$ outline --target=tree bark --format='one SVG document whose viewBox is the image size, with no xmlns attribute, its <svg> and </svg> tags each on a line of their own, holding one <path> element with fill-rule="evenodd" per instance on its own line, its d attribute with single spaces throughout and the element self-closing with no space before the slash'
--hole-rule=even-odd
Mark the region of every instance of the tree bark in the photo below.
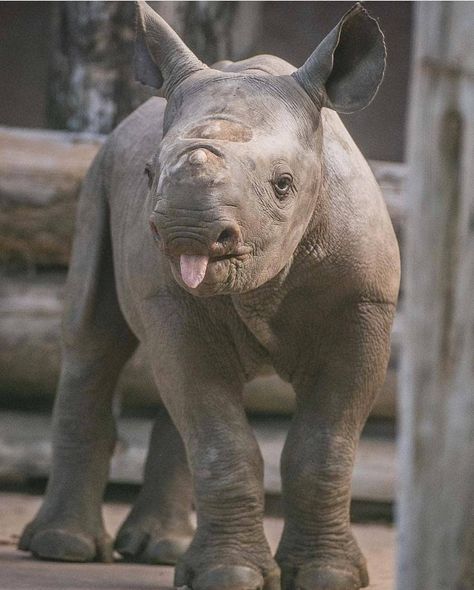
<svg viewBox="0 0 474 590">
<path fill-rule="evenodd" d="M 409 174 L 407 186 L 410 209 L 406 232 L 405 263 L 405 308 L 406 318 L 401 373 L 400 516 L 400 537 L 397 589 L 402 590 L 473 590 L 474 530 L 474 212 L 474 40 L 472 33 L 474 4 L 461 2 L 424 2 L 416 4 L 416 31 L 409 134 Z"/>
<path fill-rule="evenodd" d="M 232 28 L 239 3 L 230 1 L 212 2 L 205 1 L 203 2 L 186 2 L 183 11 L 183 37 L 189 46 L 206 63 L 211 64 L 220 60 L 233 58 L 233 39 Z"/>
<path fill-rule="evenodd" d="M 152 93 L 134 81 L 133 71 L 134 13 L 134 2 L 119 2 L 89 1 L 85 2 L 57 2 L 54 7 L 54 34 L 50 73 L 49 95 L 47 115 L 50 126 L 54 128 L 101 133 L 108 133 L 127 115 Z"/>
<path fill-rule="evenodd" d="M 53 47 L 51 56 L 49 94 L 47 106 L 47 118 L 51 128 L 100 133 L 108 133 L 125 117 L 145 100 L 157 92 L 153 89 L 146 88 L 135 82 L 133 70 L 133 51 L 135 32 L 135 7 L 133 2 L 97 1 L 54 3 Z M 260 9 L 258 1 L 251 7 L 244 3 L 222 1 L 210 2 L 186 2 L 177 3 L 149 2 L 182 36 L 184 40 L 204 62 L 211 64 L 218 60 L 239 58 L 250 50 L 258 30 Z"/>
</svg>

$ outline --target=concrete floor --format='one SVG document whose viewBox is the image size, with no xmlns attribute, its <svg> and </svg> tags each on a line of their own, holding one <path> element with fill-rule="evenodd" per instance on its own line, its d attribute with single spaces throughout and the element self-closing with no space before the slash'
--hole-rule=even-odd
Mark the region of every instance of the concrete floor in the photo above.
<svg viewBox="0 0 474 590">
<path fill-rule="evenodd" d="M 17 551 L 15 547 L 19 534 L 24 526 L 34 515 L 40 503 L 40 497 L 22 494 L 0 493 L 0 590 L 172 590 L 173 569 L 169 567 L 139 565 L 117 562 L 113 564 L 73 564 L 57 563 L 35 560 L 25 553 Z M 354 531 L 368 560 L 371 581 L 370 590 L 394 590 L 394 549 L 395 533 L 393 527 L 371 524 L 354 526 Z M 106 525 L 109 532 L 114 534 L 129 509 L 128 504 L 106 504 L 104 510 Z M 268 538 L 273 549 L 277 546 L 283 523 L 279 518 L 267 517 L 265 524 Z"/>
</svg>

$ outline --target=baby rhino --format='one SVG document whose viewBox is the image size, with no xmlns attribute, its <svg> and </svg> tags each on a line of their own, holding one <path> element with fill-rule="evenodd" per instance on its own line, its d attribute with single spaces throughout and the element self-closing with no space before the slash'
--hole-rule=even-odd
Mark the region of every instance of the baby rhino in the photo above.
<svg viewBox="0 0 474 590">
<path fill-rule="evenodd" d="M 385 204 L 370 169 L 336 114 L 360 110 L 372 100 L 383 77 L 386 50 L 379 26 L 359 4 L 348 12 L 299 69 L 268 55 L 206 68 L 152 8 L 141 2 L 137 7 L 136 75 L 142 83 L 162 88 L 166 99 L 151 98 L 114 131 L 95 159 L 82 188 L 64 319 L 63 364 L 54 416 L 54 459 L 46 497 L 38 514 L 24 531 L 19 547 L 42 558 L 72 561 L 111 560 L 113 546 L 102 525 L 101 502 L 115 439 L 112 398 L 119 372 L 140 341 L 145 349 L 167 412 L 154 426 L 141 494 L 115 540 L 115 549 L 128 559 L 153 563 L 176 563 L 175 585 L 200 590 L 354 590 L 368 585 L 365 560 L 350 530 L 349 511 L 351 475 L 359 435 L 385 374 L 399 283 L 399 251 Z M 262 457 L 243 408 L 243 385 L 268 366 L 295 388 L 296 408 L 281 460 L 285 527 L 274 559 L 263 531 Z M 188 520 L 192 501 L 198 514 L 196 532 Z"/>
</svg>

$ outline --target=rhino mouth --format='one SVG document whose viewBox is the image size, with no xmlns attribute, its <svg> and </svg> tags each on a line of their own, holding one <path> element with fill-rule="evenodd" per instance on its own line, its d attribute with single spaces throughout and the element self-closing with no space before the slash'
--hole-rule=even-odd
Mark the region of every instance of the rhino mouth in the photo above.
<svg viewBox="0 0 474 590">
<path fill-rule="evenodd" d="M 202 283 L 212 284 L 221 282 L 227 278 L 222 275 L 227 275 L 225 268 L 232 261 L 238 261 L 242 262 L 251 254 L 249 249 L 240 249 L 233 252 L 219 255 L 205 256 L 207 255 L 180 255 L 178 265 L 181 279 L 187 287 L 194 289 L 198 288 Z"/>
<path fill-rule="evenodd" d="M 247 250 L 246 252 L 234 253 L 227 254 L 219 256 L 211 256 L 209 259 L 209 264 L 220 261 L 235 259 L 242 260 L 246 258 L 248 256 L 249 252 Z"/>
</svg>

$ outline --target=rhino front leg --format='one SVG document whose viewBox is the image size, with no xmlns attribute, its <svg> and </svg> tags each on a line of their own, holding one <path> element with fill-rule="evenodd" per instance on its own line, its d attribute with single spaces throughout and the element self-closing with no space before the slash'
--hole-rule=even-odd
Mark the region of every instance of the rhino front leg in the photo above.
<svg viewBox="0 0 474 590">
<path fill-rule="evenodd" d="M 165 307 L 159 318 L 150 322 L 156 332 L 148 348 L 152 358 L 157 385 L 167 408 L 183 440 L 191 471 L 197 517 L 197 529 L 191 545 L 176 565 L 175 586 L 186 586 L 195 590 L 258 590 L 279 588 L 278 568 L 273 560 L 263 529 L 263 514 L 264 502 L 262 457 L 243 408 L 241 371 L 228 335 L 216 325 L 211 323 L 201 309 L 186 309 L 190 301 L 183 301 L 181 309 L 174 311 Z"/>
<path fill-rule="evenodd" d="M 187 445 L 193 477 L 198 526 L 193 540 L 188 550 L 178 562 L 175 577 L 175 585 L 179 587 L 185 585 L 194 590 L 276 590 L 279 586 L 278 569 L 272 558 L 263 529 L 263 510 L 264 506 L 262 458 L 258 446 L 239 403 L 224 391 L 215 390 L 208 403 L 196 400 L 201 405 L 200 412 L 190 406 L 194 419 L 188 414 L 189 426 L 181 424 Z"/>
<path fill-rule="evenodd" d="M 183 442 L 166 409 L 162 408 L 159 412 L 154 425 L 150 441 L 144 476 L 144 483 L 137 499 L 130 513 L 120 529 L 115 544 L 115 549 L 127 559 L 154 564 L 175 564 L 177 559 L 185 552 L 191 542 L 194 530 L 190 520 L 190 514 L 192 502 L 192 483 Z"/>
<path fill-rule="evenodd" d="M 365 560 L 350 530 L 350 490 L 354 457 L 360 433 L 378 390 L 384 379 L 389 351 L 389 338 L 393 315 L 393 306 L 381 304 L 362 304 L 339 313 L 333 318 L 318 356 L 319 373 L 315 378 L 299 376 L 295 381 L 297 396 L 297 410 L 288 435 L 281 462 L 285 513 L 285 526 L 276 558 L 282 570 L 282 590 L 354 590 L 367 586 L 369 582 Z"/>
</svg>

